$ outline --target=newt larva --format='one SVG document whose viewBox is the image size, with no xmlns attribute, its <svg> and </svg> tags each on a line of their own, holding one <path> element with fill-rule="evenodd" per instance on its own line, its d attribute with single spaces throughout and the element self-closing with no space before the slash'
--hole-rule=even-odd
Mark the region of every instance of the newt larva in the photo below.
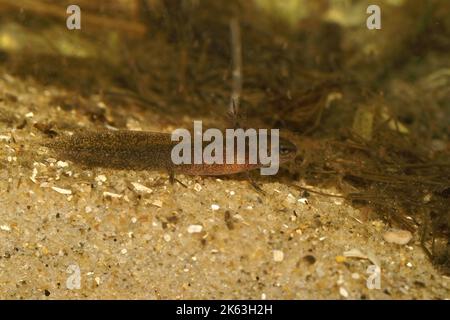
<svg viewBox="0 0 450 320">
<path fill-rule="evenodd" d="M 172 148 L 179 142 L 171 140 L 171 134 L 155 132 L 123 130 L 106 130 L 102 131 L 77 131 L 70 135 L 60 135 L 45 145 L 55 151 L 60 157 L 88 167 L 98 167 L 134 170 L 166 170 L 169 174 L 204 175 L 227 175 L 251 170 L 263 167 L 262 163 L 251 164 L 246 160 L 244 164 L 183 164 L 177 165 L 173 163 L 171 156 Z M 285 139 L 279 137 L 279 163 L 283 163 L 293 159 L 297 150 L 294 144 Z"/>
</svg>

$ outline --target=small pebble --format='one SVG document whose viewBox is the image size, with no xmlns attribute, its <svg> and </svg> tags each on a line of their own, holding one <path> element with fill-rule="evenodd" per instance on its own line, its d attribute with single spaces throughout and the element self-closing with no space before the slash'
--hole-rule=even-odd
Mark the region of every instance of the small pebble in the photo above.
<svg viewBox="0 0 450 320">
<path fill-rule="evenodd" d="M 125 248 L 121 250 L 121 254 L 126 254 L 127 252 L 127 248 L 126 250 Z"/>
<path fill-rule="evenodd" d="M 326 274 L 322 267 L 317 267 L 315 271 L 316 271 L 317 276 L 320 278 L 324 277 Z"/>
<path fill-rule="evenodd" d="M 141 184 L 136 182 L 132 182 L 131 184 L 132 184 L 136 191 L 146 193 L 152 193 L 153 191 L 152 189 L 145 186 Z"/>
<path fill-rule="evenodd" d="M 57 165 L 58 168 L 63 168 L 68 167 L 69 164 L 67 162 L 61 161 L 57 161 L 56 165 Z"/>
<path fill-rule="evenodd" d="M 351 275 L 352 279 L 356 280 L 360 279 L 360 275 L 357 273 L 352 273 Z"/>
<path fill-rule="evenodd" d="M 280 262 L 284 260 L 284 255 L 283 251 L 279 250 L 273 250 L 273 260 L 276 262 Z"/>
<path fill-rule="evenodd" d="M 300 198 L 299 197 L 298 202 L 306 205 L 308 204 L 308 199 L 306 198 Z"/>
<path fill-rule="evenodd" d="M 195 191 L 200 192 L 202 189 L 202 187 L 199 183 L 195 183 L 194 188 Z"/>
<path fill-rule="evenodd" d="M 163 237 L 166 242 L 170 242 L 171 238 L 172 237 L 168 234 L 164 234 L 164 236 Z"/>
<path fill-rule="evenodd" d="M 292 204 L 296 203 L 296 198 L 290 193 L 289 193 L 286 198 L 285 201 L 290 204 Z"/>
<path fill-rule="evenodd" d="M 11 231 L 11 227 L 8 225 L 1 225 L 0 228 L 2 231 L 10 232 Z"/>
<path fill-rule="evenodd" d="M 188 233 L 200 233 L 202 231 L 203 227 L 202 225 L 189 225 L 187 229 Z"/>
<path fill-rule="evenodd" d="M 383 237 L 385 241 L 389 243 L 393 243 L 401 245 L 406 245 L 412 238 L 412 233 L 406 230 L 392 229 L 384 233 Z"/>
<path fill-rule="evenodd" d="M 220 208 L 220 206 L 216 204 L 212 204 L 211 207 L 212 210 L 215 211 L 219 210 Z"/>
<path fill-rule="evenodd" d="M 44 255 L 48 255 L 49 251 L 47 247 L 43 246 L 41 249 L 42 254 Z"/>
<path fill-rule="evenodd" d="M 429 203 L 431 201 L 432 195 L 433 194 L 430 193 L 426 194 L 423 198 L 423 202 L 425 203 Z"/>
<path fill-rule="evenodd" d="M 163 205 L 162 201 L 160 200 L 154 200 L 151 204 L 157 207 L 161 208 Z"/>
<path fill-rule="evenodd" d="M 38 168 L 34 167 L 32 172 L 32 176 L 30 176 L 30 179 L 35 183 L 36 183 L 36 179 L 35 179 L 38 173 L 37 169 Z"/>
<path fill-rule="evenodd" d="M 96 177 L 95 180 L 99 185 L 102 185 L 104 181 L 105 183 L 107 179 L 105 175 L 100 175 Z"/>
<path fill-rule="evenodd" d="M 310 255 L 307 255 L 303 257 L 303 260 L 309 264 L 309 265 L 313 265 L 316 261 L 316 258 L 314 256 Z"/>
<path fill-rule="evenodd" d="M 11 141 L 11 137 L 6 135 L 0 135 L 0 141 L 10 142 Z"/>
<path fill-rule="evenodd" d="M 341 287 L 340 286 L 339 291 L 340 295 L 344 297 L 344 298 L 348 298 L 349 295 L 347 290 L 345 288 Z"/>
</svg>

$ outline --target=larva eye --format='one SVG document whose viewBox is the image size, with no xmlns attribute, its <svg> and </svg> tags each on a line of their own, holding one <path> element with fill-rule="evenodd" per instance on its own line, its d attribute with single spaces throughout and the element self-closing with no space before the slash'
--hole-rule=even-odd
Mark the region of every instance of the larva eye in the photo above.
<svg viewBox="0 0 450 320">
<path fill-rule="evenodd" d="M 284 146 L 280 146 L 280 147 L 279 151 L 281 155 L 285 155 L 289 154 L 292 150 L 291 149 Z"/>
<path fill-rule="evenodd" d="M 279 153 L 282 157 L 283 156 L 291 154 L 296 153 L 297 149 L 295 145 L 288 141 L 284 139 L 280 140 L 279 149 Z"/>
</svg>

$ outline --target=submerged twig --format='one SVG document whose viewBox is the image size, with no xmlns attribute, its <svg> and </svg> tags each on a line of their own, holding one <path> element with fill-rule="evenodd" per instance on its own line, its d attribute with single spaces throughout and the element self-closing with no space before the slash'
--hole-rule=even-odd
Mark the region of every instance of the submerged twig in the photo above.
<svg viewBox="0 0 450 320">
<path fill-rule="evenodd" d="M 242 89 L 242 53 L 241 34 L 240 27 L 238 19 L 234 17 L 231 19 L 230 24 L 231 44 L 233 71 L 232 72 L 232 91 L 230 105 L 229 107 L 230 113 L 235 115 L 238 114 Z"/>
</svg>

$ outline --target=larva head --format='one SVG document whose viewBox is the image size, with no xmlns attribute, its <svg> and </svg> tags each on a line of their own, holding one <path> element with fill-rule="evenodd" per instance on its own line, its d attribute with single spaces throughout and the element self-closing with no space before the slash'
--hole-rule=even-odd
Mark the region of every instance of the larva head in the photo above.
<svg viewBox="0 0 450 320">
<path fill-rule="evenodd" d="M 284 163 L 293 160 L 295 157 L 297 152 L 297 148 L 293 143 L 288 140 L 284 138 L 280 137 L 279 140 L 279 157 L 280 163 Z"/>
</svg>

